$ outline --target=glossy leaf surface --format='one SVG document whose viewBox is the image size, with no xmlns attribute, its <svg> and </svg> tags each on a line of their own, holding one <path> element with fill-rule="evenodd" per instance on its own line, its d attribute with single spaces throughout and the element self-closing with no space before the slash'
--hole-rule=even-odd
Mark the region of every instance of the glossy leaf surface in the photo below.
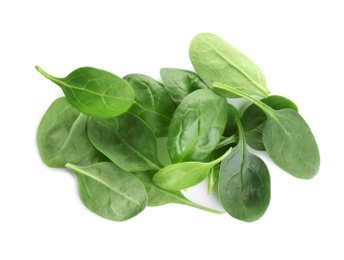
<svg viewBox="0 0 344 260">
<path fill-rule="evenodd" d="M 116 221 L 122 221 L 127 220 L 137 215 L 146 207 L 148 200 L 146 191 L 144 186 L 139 179 L 132 174 L 124 171 L 111 162 L 101 162 L 88 167 L 82 167 L 70 164 L 65 166 L 77 176 L 80 199 L 88 209 L 102 217 Z"/>
<path fill-rule="evenodd" d="M 164 189 L 168 190 L 177 191 L 189 188 L 199 183 L 205 179 L 208 175 L 212 167 L 213 167 L 217 164 L 231 152 L 231 148 L 223 155 L 215 160 L 211 162 L 206 163 L 200 162 L 185 162 L 168 165 L 156 173 L 153 178 L 154 183 L 158 186 Z"/>
<path fill-rule="evenodd" d="M 135 91 L 135 101 L 131 108 L 130 107 L 130 112 L 138 116 L 148 124 L 151 128 L 157 137 L 163 137 L 167 136 L 168 129 L 171 119 L 176 107 L 175 104 L 165 89 L 164 85 L 150 77 L 145 75 L 139 74 L 129 74 L 123 78 L 132 86 Z"/>
<path fill-rule="evenodd" d="M 207 89 L 208 87 L 202 81 L 197 74 L 191 71 L 174 68 L 162 68 L 160 71 L 161 78 L 166 88 L 166 90 L 177 105 L 190 93 L 198 89 Z"/>
<path fill-rule="evenodd" d="M 102 119 L 90 118 L 88 122 L 88 134 L 91 141 L 96 148 L 113 162 L 121 168 L 129 172 L 136 172 L 154 170 L 159 170 L 161 166 L 158 156 L 157 141 L 155 135 L 146 123 L 137 116 L 127 112 L 117 117 Z"/>
<path fill-rule="evenodd" d="M 318 146 L 311 130 L 306 122 L 296 110 L 288 109 L 275 110 L 257 99 L 247 94 L 232 87 L 219 83 L 215 83 L 213 87 L 242 96 L 251 101 L 263 110 L 267 117 L 267 119 L 263 131 L 263 142 L 267 152 L 273 161 L 281 168 L 295 177 L 303 179 L 310 179 L 316 175 L 320 166 L 320 156 Z"/>
<path fill-rule="evenodd" d="M 239 142 L 229 155 L 221 163 L 218 185 L 219 198 L 224 209 L 232 216 L 237 219 L 249 222 L 257 220 L 264 214 L 268 207 L 270 200 L 270 177 L 268 169 L 263 160 L 248 151 L 245 141 L 243 130 L 239 119 L 238 118 L 239 134 Z"/>
<path fill-rule="evenodd" d="M 235 48 L 218 36 L 210 33 L 202 33 L 195 36 L 190 44 L 189 53 L 190 59 L 196 72 L 209 87 L 211 87 L 215 81 L 235 87 L 244 92 L 265 97 L 269 94 L 264 76 L 256 64 Z M 232 94 L 231 93 L 228 97 L 238 97 Z"/>
<path fill-rule="evenodd" d="M 37 66 L 36 68 L 40 73 L 53 82 L 60 86 L 69 102 L 76 108 L 83 113 L 90 116 L 100 118 L 107 118 L 116 116 L 121 114 L 128 110 L 134 101 L 135 93 L 129 83 L 117 76 L 107 71 L 89 67 L 84 67 L 77 69 L 72 72 L 65 78 L 58 78 L 50 75 Z"/>
<path fill-rule="evenodd" d="M 267 117 L 263 111 L 255 104 L 251 104 L 244 112 L 242 118 L 242 124 L 245 132 L 245 136 L 247 144 L 251 146 L 254 149 L 258 150 L 265 151 L 265 149 L 262 138 L 262 134 L 265 124 Z M 266 104 L 272 108 L 276 110 L 287 108 L 294 109 L 292 110 L 298 111 L 297 106 L 290 100 L 284 97 L 274 95 L 276 96 L 270 96 L 266 98 L 261 99 L 260 101 Z"/>
<path fill-rule="evenodd" d="M 82 161 L 92 152 L 94 148 L 87 135 L 86 126 L 88 117 L 82 114 L 67 101 L 65 97 L 61 97 L 53 102 L 44 115 L 39 125 L 37 132 L 37 144 L 40 155 L 44 163 L 50 167 L 59 168 L 63 168 L 67 162 L 76 164 Z"/>
<path fill-rule="evenodd" d="M 193 92 L 183 99 L 173 115 L 168 134 L 168 144 L 169 152 L 172 162 L 175 163 L 184 161 L 202 161 L 214 150 L 222 136 L 226 123 L 226 99 L 207 89 L 202 89 Z"/>
</svg>

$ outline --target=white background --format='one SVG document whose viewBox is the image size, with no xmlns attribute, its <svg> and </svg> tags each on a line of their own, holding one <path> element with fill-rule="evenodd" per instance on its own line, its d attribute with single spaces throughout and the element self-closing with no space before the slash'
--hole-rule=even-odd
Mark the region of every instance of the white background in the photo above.
<svg viewBox="0 0 344 260">
<path fill-rule="evenodd" d="M 344 259 L 343 245 L 344 237 L 344 187 L 342 122 L 343 114 L 344 8 L 339 1 L 237 1 L 150 1 L 50 1 L 1 1 L 0 6 L 0 110 L 1 116 L 0 225 L 0 259 L 221 259 Z M 35 137 L 38 123 L 51 102 L 62 94 L 59 88 L 39 74 L 33 66 L 38 65 L 53 75 L 63 77 L 78 67 L 90 66 L 108 70 L 120 76 L 135 72 L 147 74 L 159 80 L 160 67 L 175 67 L 191 69 L 188 53 L 189 44 L 193 36 L 201 32 L 213 32 L 228 41 L 257 63 L 265 75 L 271 92 L 288 97 L 298 105 L 300 113 L 308 122 L 318 142 L 322 158 L 320 173 L 310 181 L 296 179 L 277 168 L 263 155 L 269 167 L 272 181 L 272 196 L 270 206 L 263 218 L 253 223 L 247 223 L 236 220 L 226 214 L 218 215 L 179 205 L 148 208 L 141 214 L 127 222 L 112 222 L 101 218 L 87 210 L 78 198 L 75 178 L 67 171 L 48 168 L 41 161 L 37 151 Z M 188 196 L 208 206 L 219 207 L 211 198 L 195 196 L 191 189 Z"/>
</svg>

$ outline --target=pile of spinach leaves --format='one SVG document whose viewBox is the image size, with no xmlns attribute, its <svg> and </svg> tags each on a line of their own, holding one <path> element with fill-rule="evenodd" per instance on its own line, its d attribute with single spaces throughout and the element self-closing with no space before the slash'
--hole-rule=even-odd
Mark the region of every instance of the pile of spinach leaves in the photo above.
<svg viewBox="0 0 344 260">
<path fill-rule="evenodd" d="M 103 70 L 87 67 L 77 69 L 64 78 L 54 77 L 37 66 L 37 70 L 44 76 L 61 87 L 64 95 L 53 102 L 44 115 L 38 127 L 37 136 L 38 149 L 43 162 L 49 167 L 66 168 L 76 175 L 80 199 L 88 209 L 102 217 L 116 221 L 122 221 L 132 218 L 144 210 L 146 206 L 158 206 L 170 203 L 177 203 L 216 213 L 222 212 L 193 203 L 183 195 L 182 191 L 207 179 L 209 193 L 213 192 L 213 187 L 217 185 L 218 198 L 226 212 L 237 219 L 249 222 L 262 218 L 269 205 L 271 192 L 269 171 L 263 160 L 252 153 L 253 149 L 266 152 L 275 164 L 297 178 L 310 179 L 318 173 L 320 162 L 319 151 L 313 134 L 293 102 L 283 96 L 270 96 L 264 76 L 255 63 L 218 36 L 208 33 L 195 35 L 190 45 L 189 54 L 195 72 L 176 68 L 162 68 L 160 82 L 143 74 L 129 74 L 122 78 Z M 252 103 L 241 115 L 231 103 L 232 98 L 245 98 Z"/>
</svg>

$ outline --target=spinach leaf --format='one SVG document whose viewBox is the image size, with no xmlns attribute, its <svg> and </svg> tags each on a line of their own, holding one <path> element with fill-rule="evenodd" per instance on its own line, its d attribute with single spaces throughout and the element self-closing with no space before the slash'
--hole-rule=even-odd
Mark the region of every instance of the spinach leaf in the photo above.
<svg viewBox="0 0 344 260">
<path fill-rule="evenodd" d="M 218 192 L 220 201 L 225 210 L 232 216 L 237 219 L 249 222 L 257 220 L 264 214 L 268 207 L 270 200 L 270 177 L 268 169 L 263 160 L 249 152 L 246 145 L 243 129 L 239 117 L 237 123 L 239 130 L 239 141 L 236 147 L 234 147 L 232 152 L 221 162 L 218 185 Z"/>
<path fill-rule="evenodd" d="M 246 140 L 247 144 L 251 146 L 254 149 L 258 150 L 265 151 L 265 148 L 262 139 L 262 134 L 265 123 L 267 118 L 264 112 L 255 104 L 251 104 L 244 112 L 242 118 L 242 123 L 245 133 Z M 297 106 L 290 100 L 284 97 L 273 95 L 275 96 L 270 96 L 266 98 L 261 99 L 260 101 L 266 104 L 272 108 L 276 110 L 287 108 L 294 109 L 292 110 L 298 111 Z"/>
<path fill-rule="evenodd" d="M 190 93 L 198 89 L 206 89 L 208 88 L 202 81 L 197 74 L 191 71 L 174 68 L 162 68 L 160 71 L 161 78 L 166 88 L 166 90 L 177 105 Z"/>
<path fill-rule="evenodd" d="M 168 134 L 168 146 L 171 159 L 173 163 L 185 161 L 203 161 L 206 157 L 210 155 L 217 145 L 220 140 L 226 124 L 226 99 L 207 89 L 201 89 L 193 92 L 183 99 L 173 115 Z"/>
<path fill-rule="evenodd" d="M 82 114 L 67 101 L 65 97 L 62 97 L 55 100 L 48 109 L 44 115 L 38 127 L 37 134 L 37 144 L 40 155 L 43 161 L 47 166 L 57 168 L 63 168 L 66 163 L 69 162 L 77 164 L 84 160 L 93 150 L 94 148 L 88 138 L 86 128 L 88 116 Z"/>
<path fill-rule="evenodd" d="M 95 150 L 90 156 L 90 161 L 91 165 L 102 162 L 110 162 L 112 161 L 99 151 L 95 149 Z"/>
<path fill-rule="evenodd" d="M 137 215 L 146 207 L 148 199 L 145 188 L 139 179 L 132 174 L 121 169 L 111 162 L 101 162 L 88 167 L 82 167 L 67 163 L 66 168 L 74 172 L 77 177 L 80 198 L 84 204 L 88 209 L 102 217 L 116 221 L 122 221 L 127 220 Z"/>
<path fill-rule="evenodd" d="M 203 162 L 185 162 L 168 165 L 156 173 L 153 178 L 153 182 L 158 186 L 164 189 L 173 191 L 177 191 L 189 188 L 199 183 L 205 179 L 208 175 L 212 167 L 219 163 L 223 159 L 231 152 L 230 148 L 225 154 L 213 161 L 205 163 Z"/>
<path fill-rule="evenodd" d="M 154 170 L 158 170 L 162 167 L 158 157 L 157 141 L 154 134 L 147 124 L 140 118 L 128 112 L 116 117 L 103 119 L 91 118 L 88 121 L 88 135 L 91 141 L 96 148 L 118 166 L 123 169 L 129 172 L 136 172 Z"/>
<path fill-rule="evenodd" d="M 165 190 L 155 185 L 152 179 L 152 173 L 148 172 L 142 172 L 134 174 L 141 180 L 145 187 L 148 195 L 148 206 L 159 206 L 171 203 L 181 204 L 193 207 L 199 209 L 214 213 L 218 213 L 219 214 L 223 212 L 202 206 L 193 202 L 189 200 L 179 191 L 171 191 Z"/>
<path fill-rule="evenodd" d="M 211 88 L 214 82 L 218 82 L 229 85 L 234 86 L 238 89 L 247 93 L 266 97 L 269 93 L 264 76 L 255 63 L 254 63 L 243 54 L 221 38 L 216 35 L 209 33 L 202 33 L 195 36 L 190 44 L 189 55 L 194 68 L 204 82 Z M 236 97 L 238 96 L 232 95 L 229 97 Z"/>
<path fill-rule="evenodd" d="M 136 93 L 135 97 L 135 101 L 129 111 L 138 116 L 148 124 L 151 128 L 157 137 L 163 137 L 167 136 L 168 128 L 173 114 L 175 110 L 175 105 L 173 101 L 168 94 L 164 87 L 164 85 L 150 77 L 145 75 L 139 74 L 129 74 L 123 78 L 132 86 Z"/>
<path fill-rule="evenodd" d="M 266 114 L 267 118 L 263 131 L 263 142 L 267 152 L 272 160 L 282 169 L 294 176 L 303 179 L 310 179 L 316 175 L 320 166 L 320 156 L 317 144 L 312 132 L 306 122 L 299 113 L 294 110 L 288 108 L 279 110 L 275 110 L 264 103 L 246 93 L 229 86 L 219 83 L 214 83 L 214 88 L 229 92 L 243 97 L 249 100 L 255 104 Z"/>
<path fill-rule="evenodd" d="M 89 67 L 84 67 L 77 69 L 72 72 L 65 78 L 60 78 L 54 77 L 43 71 L 40 67 L 36 66 L 36 69 L 44 76 L 61 87 L 66 97 L 71 104 L 81 112 L 92 117 L 103 118 L 107 118 L 119 115 L 128 110 L 134 101 L 135 93 L 129 83 L 113 74 L 109 72 Z"/>
</svg>

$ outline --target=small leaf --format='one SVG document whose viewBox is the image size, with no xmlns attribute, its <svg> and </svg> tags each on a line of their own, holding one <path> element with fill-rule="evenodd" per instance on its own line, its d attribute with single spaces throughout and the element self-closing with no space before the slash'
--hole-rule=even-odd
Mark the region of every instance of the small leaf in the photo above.
<svg viewBox="0 0 344 260">
<path fill-rule="evenodd" d="M 128 110 L 134 101 L 135 93 L 129 83 L 117 76 L 109 72 L 102 70 L 89 67 L 84 67 L 77 69 L 72 72 L 65 78 L 60 78 L 54 77 L 43 71 L 40 67 L 36 66 L 36 69 L 44 76 L 61 87 L 66 97 L 71 104 L 81 112 L 92 117 L 103 118 L 113 117 L 121 114 Z"/>
<path fill-rule="evenodd" d="M 79 195 L 81 200 L 88 209 L 102 217 L 116 221 L 122 221 L 127 220 L 139 214 L 146 207 L 148 199 L 145 188 L 139 179 L 132 174 L 124 171 L 111 162 L 101 162 L 88 167 L 82 167 L 67 163 L 66 168 L 74 172 L 77 177 L 79 190 Z"/>
<path fill-rule="evenodd" d="M 50 167 L 59 168 L 63 168 L 67 162 L 77 164 L 84 160 L 94 149 L 87 135 L 86 126 L 88 117 L 82 114 L 67 101 L 65 97 L 62 97 L 55 100 L 48 109 L 44 115 L 38 127 L 37 134 L 37 144 L 40 155 L 45 164 Z"/>
</svg>

